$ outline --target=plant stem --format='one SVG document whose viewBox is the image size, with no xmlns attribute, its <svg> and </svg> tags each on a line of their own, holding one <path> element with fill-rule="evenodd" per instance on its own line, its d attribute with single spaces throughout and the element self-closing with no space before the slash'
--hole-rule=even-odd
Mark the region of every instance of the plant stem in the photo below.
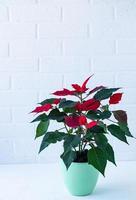
<svg viewBox="0 0 136 200">
<path fill-rule="evenodd" d="M 88 94 L 81 100 L 85 100 L 90 94 Z"/>
<path fill-rule="evenodd" d="M 79 144 L 79 152 L 81 152 L 82 151 L 81 146 L 81 144 Z"/>
<path fill-rule="evenodd" d="M 62 128 L 55 130 L 58 131 L 65 129 L 65 127 L 62 127 Z"/>
<path fill-rule="evenodd" d="M 90 143 L 90 145 L 93 149 L 94 148 L 94 144 L 92 143 Z"/>
<path fill-rule="evenodd" d="M 69 131 L 65 123 L 64 124 L 65 128 L 68 134 L 69 134 Z"/>
<path fill-rule="evenodd" d="M 118 124 L 118 123 L 110 119 L 107 119 L 108 121 Z"/>
<path fill-rule="evenodd" d="M 74 146 L 73 148 L 75 151 L 76 153 L 77 151 L 75 147 Z"/>
<path fill-rule="evenodd" d="M 82 94 L 81 92 L 81 94 L 80 99 L 82 104 L 83 101 Z"/>
<path fill-rule="evenodd" d="M 87 144 L 87 142 L 86 141 L 83 147 L 83 149 L 84 151 Z"/>
</svg>

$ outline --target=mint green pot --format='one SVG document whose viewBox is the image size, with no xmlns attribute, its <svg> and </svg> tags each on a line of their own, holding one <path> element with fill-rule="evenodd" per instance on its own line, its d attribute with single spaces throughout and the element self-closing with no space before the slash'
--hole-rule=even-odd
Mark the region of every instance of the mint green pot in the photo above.
<svg viewBox="0 0 136 200">
<path fill-rule="evenodd" d="M 92 193 L 93 192 L 97 182 L 99 173 L 95 168 L 87 163 L 79 163 L 73 162 L 69 168 L 68 171 L 66 168 L 62 160 L 62 172 L 64 177 L 64 181 L 67 188 L 70 193 L 75 196 L 86 196 Z"/>
</svg>

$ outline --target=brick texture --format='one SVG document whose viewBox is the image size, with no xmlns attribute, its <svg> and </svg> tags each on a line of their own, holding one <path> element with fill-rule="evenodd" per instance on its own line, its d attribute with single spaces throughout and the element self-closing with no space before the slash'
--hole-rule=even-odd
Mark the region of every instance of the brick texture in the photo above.
<svg viewBox="0 0 136 200">
<path fill-rule="evenodd" d="M 0 109 L 1 113 L 0 120 L 0 128 L 1 132 L 0 137 L 0 163 L 10 163 L 55 162 L 58 158 L 58 154 L 61 150 L 60 145 L 53 146 L 45 152 L 43 152 L 39 157 L 37 153 L 39 148 L 40 140 L 34 141 L 34 135 L 35 125 L 29 123 L 33 117 L 30 112 L 36 105 L 36 103 L 44 99 L 52 92 L 57 89 L 65 87 L 69 87 L 70 83 L 82 82 L 87 77 L 91 74 L 95 74 L 90 83 L 91 87 L 101 84 L 112 87 L 123 87 L 124 96 L 121 105 L 114 107 L 117 109 L 121 108 L 128 111 L 131 132 L 136 136 L 136 118 L 135 118 L 136 104 L 136 25 L 135 21 L 136 17 L 136 2 L 133 0 L 55 0 L 6 0 L 0 2 Z M 133 141 L 129 141 L 132 145 L 128 147 L 120 143 L 116 140 L 112 140 L 116 150 L 118 160 L 136 160 L 136 146 Z M 58 124 L 52 124 L 49 129 L 58 128 Z"/>
</svg>

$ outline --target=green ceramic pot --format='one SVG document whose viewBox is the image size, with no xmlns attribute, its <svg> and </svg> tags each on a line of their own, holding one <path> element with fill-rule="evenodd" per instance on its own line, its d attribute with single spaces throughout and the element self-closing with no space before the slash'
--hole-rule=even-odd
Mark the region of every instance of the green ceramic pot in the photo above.
<svg viewBox="0 0 136 200">
<path fill-rule="evenodd" d="M 62 161 L 62 170 L 64 178 L 64 181 L 67 188 L 72 195 L 77 196 L 85 196 L 90 194 L 93 192 L 97 182 L 99 173 L 95 168 L 87 163 L 79 163 L 73 162 L 67 171 L 66 167 Z"/>
</svg>

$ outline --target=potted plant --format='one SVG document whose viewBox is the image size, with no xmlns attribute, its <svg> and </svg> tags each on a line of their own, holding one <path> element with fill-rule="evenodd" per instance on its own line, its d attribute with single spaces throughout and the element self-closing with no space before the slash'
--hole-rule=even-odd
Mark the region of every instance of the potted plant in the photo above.
<svg viewBox="0 0 136 200">
<path fill-rule="evenodd" d="M 43 136 L 39 152 L 43 151 L 48 146 L 57 142 L 63 141 L 64 152 L 60 156 L 62 160 L 62 167 L 66 186 L 72 195 L 87 195 L 93 192 L 94 189 L 97 182 L 99 172 L 104 175 L 107 161 L 109 161 L 116 165 L 114 155 L 114 151 L 111 145 L 109 144 L 107 136 L 111 135 L 128 144 L 127 137 L 133 137 L 128 128 L 127 115 L 125 111 L 121 110 L 112 110 L 111 105 L 120 103 L 123 93 L 117 91 L 121 88 L 108 88 L 103 86 L 99 86 L 92 89 L 87 88 L 87 84 L 90 78 L 89 76 L 81 86 L 77 84 L 72 84 L 72 90 L 66 89 L 54 92 L 53 95 L 60 97 L 58 98 L 50 98 L 45 100 L 40 103 L 40 106 L 36 107 L 32 112 L 33 113 L 40 114 L 31 122 L 39 122 L 39 123 L 36 129 L 36 138 Z M 48 131 L 49 125 L 52 121 L 54 120 L 62 124 L 62 128 L 57 129 L 59 130 Z M 72 96 L 73 100 L 69 100 L 65 98 L 67 96 Z"/>
</svg>

